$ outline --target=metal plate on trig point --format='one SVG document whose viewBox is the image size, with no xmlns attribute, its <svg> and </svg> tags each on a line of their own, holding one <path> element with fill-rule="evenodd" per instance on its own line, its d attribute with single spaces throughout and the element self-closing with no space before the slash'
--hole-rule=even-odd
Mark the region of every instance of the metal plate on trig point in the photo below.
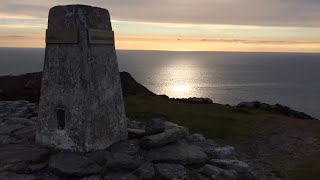
<svg viewBox="0 0 320 180">
<path fill-rule="evenodd" d="M 60 30 L 53 30 L 47 29 L 46 32 L 46 43 L 49 44 L 73 44 L 78 43 L 78 32 L 79 31 L 70 29 Z"/>
<path fill-rule="evenodd" d="M 89 43 L 92 44 L 99 44 L 114 45 L 114 33 L 113 31 L 99 30 L 93 29 L 89 29 L 88 31 Z"/>
</svg>

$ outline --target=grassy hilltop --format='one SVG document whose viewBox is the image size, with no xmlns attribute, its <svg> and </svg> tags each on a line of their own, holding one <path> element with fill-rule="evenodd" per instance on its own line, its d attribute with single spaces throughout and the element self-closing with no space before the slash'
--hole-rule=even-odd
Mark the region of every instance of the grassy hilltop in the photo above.
<svg viewBox="0 0 320 180">
<path fill-rule="evenodd" d="M 265 111 L 231 107 L 217 104 L 189 104 L 165 99 L 155 96 L 132 95 L 125 98 L 127 115 L 133 119 L 146 121 L 152 117 L 164 116 L 171 121 L 188 127 L 193 133 L 201 133 L 223 144 L 230 144 L 234 146 L 241 157 L 252 163 L 264 173 L 268 174 L 272 173 L 282 178 L 297 179 L 320 179 L 320 152 L 319 148 L 320 126 L 320 122 L 313 120 L 304 120 L 287 117 L 283 115 Z"/>
<path fill-rule="evenodd" d="M 258 168 L 260 172 L 270 177 L 275 176 L 286 179 L 320 179 L 320 121 L 300 119 L 289 117 L 283 114 L 269 111 L 254 109 L 240 108 L 216 104 L 191 104 L 170 99 L 155 95 L 133 79 L 128 73 L 121 73 L 122 86 L 127 114 L 131 119 L 142 121 L 146 121 L 153 117 L 157 117 L 162 116 L 173 122 L 186 126 L 194 133 L 200 133 L 222 144 L 229 144 L 235 146 L 238 153 L 239 157 L 247 161 L 254 166 Z M 27 75 L 15 76 L 8 76 L 0 77 L 0 100 L 10 100 L 23 99 L 35 102 L 38 102 L 41 83 L 41 73 L 32 73 Z"/>
</svg>

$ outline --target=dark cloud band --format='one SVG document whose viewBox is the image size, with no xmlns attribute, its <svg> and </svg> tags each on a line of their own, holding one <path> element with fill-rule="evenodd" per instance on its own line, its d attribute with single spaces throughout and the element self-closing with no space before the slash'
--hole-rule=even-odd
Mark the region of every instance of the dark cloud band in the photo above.
<svg viewBox="0 0 320 180">
<path fill-rule="evenodd" d="M 320 0 L 235 0 L 185 0 L 181 1 L 163 0 L 152 1 L 148 0 L 112 0 L 106 1 L 98 0 L 94 1 L 90 0 L 59 0 L 54 2 L 47 0 L 30 0 L 25 2 L 17 1 L 1 2 L 0 13 L 27 15 L 45 18 L 50 7 L 59 4 L 81 3 L 104 7 L 110 10 L 113 19 L 131 21 L 158 22 L 185 23 L 223 24 L 244 25 L 271 26 L 285 26 L 308 27 L 320 27 Z"/>
</svg>

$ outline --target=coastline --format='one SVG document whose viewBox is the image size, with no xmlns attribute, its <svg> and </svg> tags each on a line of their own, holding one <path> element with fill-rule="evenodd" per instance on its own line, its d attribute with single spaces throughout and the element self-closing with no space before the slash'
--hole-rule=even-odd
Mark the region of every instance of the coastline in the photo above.
<svg viewBox="0 0 320 180">
<path fill-rule="evenodd" d="M 0 76 L 0 101 L 25 100 L 35 103 L 38 103 L 40 95 L 42 72 L 35 72 L 19 75 L 12 75 Z M 127 72 L 120 72 L 121 81 L 122 85 L 123 96 L 134 95 L 141 94 L 139 95 L 153 96 L 157 96 L 167 100 L 187 103 L 198 104 L 216 104 L 211 99 L 204 97 L 197 97 L 175 98 L 170 98 L 166 95 L 158 95 L 152 92 L 138 82 Z M 318 120 L 318 119 L 300 111 L 294 110 L 289 107 L 278 104 L 272 105 L 265 103 L 257 101 L 250 102 L 240 102 L 232 107 L 241 108 L 257 109 L 280 113 L 288 116 L 293 117 L 304 119 L 309 119 Z M 226 104 L 227 107 L 231 105 Z"/>
</svg>

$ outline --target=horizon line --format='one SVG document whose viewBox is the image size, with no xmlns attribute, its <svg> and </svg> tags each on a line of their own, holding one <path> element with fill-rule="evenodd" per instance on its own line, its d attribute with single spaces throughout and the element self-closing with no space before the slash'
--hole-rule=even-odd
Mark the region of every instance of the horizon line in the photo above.
<svg viewBox="0 0 320 180">
<path fill-rule="evenodd" d="M 206 50 L 160 50 L 154 49 L 156 50 L 148 49 L 144 49 L 146 50 L 140 49 L 117 49 L 116 47 L 116 50 L 125 51 L 156 51 L 173 52 L 211 52 L 228 53 L 283 53 L 300 54 L 320 54 L 320 52 L 314 52 L 296 51 L 224 51 Z M 15 49 L 45 49 L 45 47 L 8 47 L 0 46 L 0 48 L 5 49 L 5 48 L 10 49 L 8 48 Z"/>
</svg>

